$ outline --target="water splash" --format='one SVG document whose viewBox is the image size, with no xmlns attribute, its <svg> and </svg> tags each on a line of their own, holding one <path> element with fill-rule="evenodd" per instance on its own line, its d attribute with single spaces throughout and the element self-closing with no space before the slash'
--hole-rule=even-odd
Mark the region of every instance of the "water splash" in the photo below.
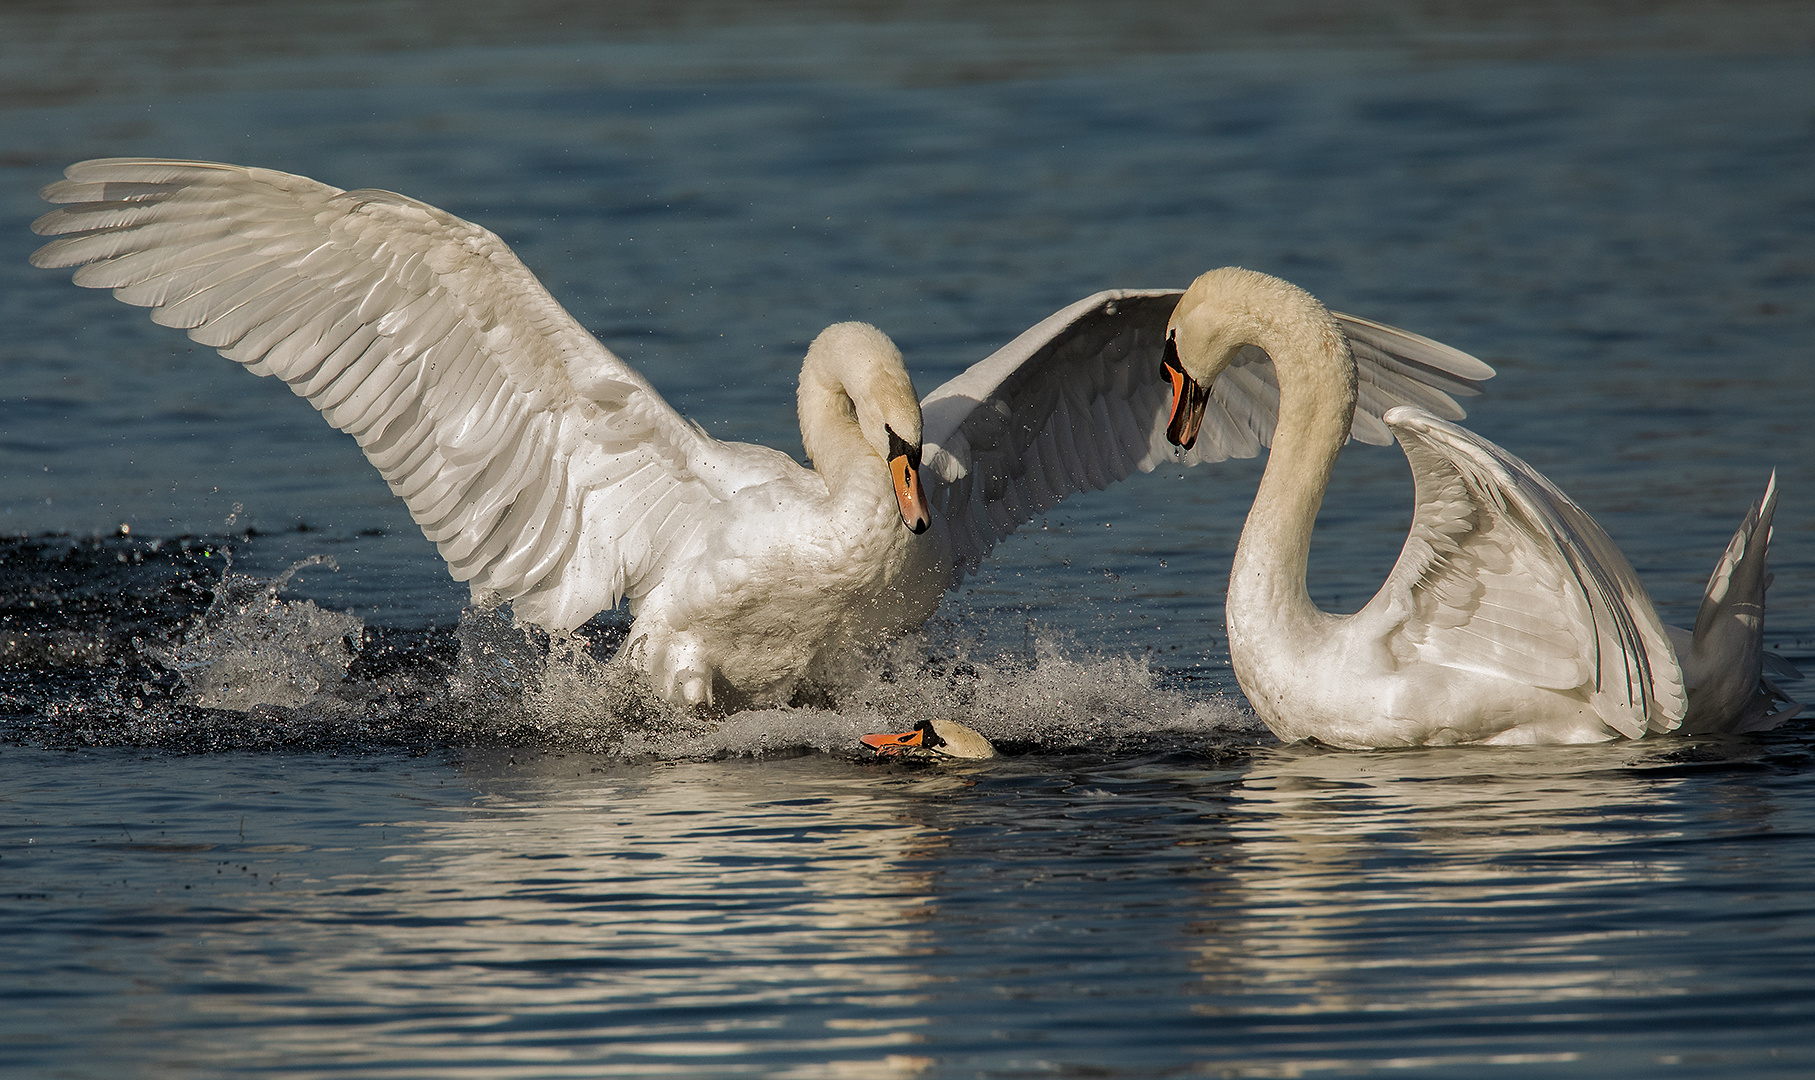
<svg viewBox="0 0 1815 1080">
<path fill-rule="evenodd" d="M 502 612 L 467 611 L 455 628 L 387 629 L 285 594 L 301 571 L 336 565 L 325 555 L 304 559 L 268 580 L 234 572 L 228 542 L 160 545 L 124 535 L 90 542 L 12 541 L 0 556 L 0 678 L 0 738 L 49 744 L 146 745 L 188 750 L 284 747 L 343 751 L 402 747 L 421 752 L 472 746 L 530 746 L 634 758 L 710 758 L 822 752 L 866 756 L 857 739 L 868 732 L 906 729 L 922 719 L 953 718 L 978 729 L 1008 752 L 1170 747 L 1215 748 L 1266 737 L 1239 702 L 1205 695 L 1151 669 L 1144 657 L 1093 653 L 1062 633 L 1032 629 L 1018 649 L 987 648 L 963 623 L 942 623 L 844 665 L 836 699 L 710 718 L 654 699 L 636 668 L 616 658 L 629 626 L 621 615 L 605 616 L 574 635 L 554 636 L 516 625 Z"/>
<path fill-rule="evenodd" d="M 924 719 L 955 719 L 979 731 L 1007 752 L 1122 751 L 1159 745 L 1213 749 L 1270 737 L 1238 700 L 1190 694 L 1152 670 L 1145 657 L 1107 655 L 1080 647 L 1069 633 L 1034 629 L 1031 651 L 983 654 L 961 626 L 942 625 L 893 642 L 876 653 L 856 660 L 850 686 L 838 693 L 836 706 L 754 710 L 738 713 L 703 729 L 626 732 L 618 752 L 634 756 L 675 757 L 757 756 L 806 750 L 853 754 L 862 733 L 908 729 Z"/>
<path fill-rule="evenodd" d="M 312 567 L 339 568 L 330 556 L 318 555 L 303 559 L 269 581 L 227 571 L 217 586 L 209 609 L 180 645 L 159 657 L 165 666 L 179 673 L 194 703 L 208 709 L 247 711 L 262 706 L 326 711 L 340 715 L 364 703 L 343 697 L 347 673 L 363 639 L 365 623 L 351 614 L 325 611 L 309 600 L 282 600 L 279 596 L 299 572 Z"/>
<path fill-rule="evenodd" d="M 459 667 L 448 683 L 449 695 L 469 734 L 475 738 L 538 742 L 578 750 L 612 752 L 633 732 L 679 733 L 710 725 L 710 721 L 688 711 L 671 706 L 652 695 L 640 671 L 615 657 L 628 626 L 620 621 L 596 621 L 578 633 L 552 637 L 536 628 L 517 625 L 499 611 L 466 610 L 456 631 L 459 644 Z"/>
</svg>

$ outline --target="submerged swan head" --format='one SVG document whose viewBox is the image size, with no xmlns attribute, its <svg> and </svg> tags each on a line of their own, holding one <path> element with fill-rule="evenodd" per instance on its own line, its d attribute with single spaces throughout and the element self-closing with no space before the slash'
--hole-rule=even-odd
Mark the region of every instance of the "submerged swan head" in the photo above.
<svg viewBox="0 0 1815 1080">
<path fill-rule="evenodd" d="M 996 756 L 995 748 L 984 736 L 967 726 L 950 719 L 921 720 L 911 731 L 895 734 L 873 734 L 862 736 L 861 741 L 882 756 L 896 755 L 984 760 Z"/>
<path fill-rule="evenodd" d="M 882 331 L 864 322 L 844 322 L 827 327 L 810 345 L 802 369 L 799 396 L 799 417 L 807 455 L 822 468 L 841 452 L 830 443 L 829 428 L 854 420 L 865 442 L 887 464 L 903 522 L 916 534 L 925 532 L 932 522 L 919 475 L 923 426 L 918 399 L 898 348 Z"/>
<path fill-rule="evenodd" d="M 1169 441 L 1182 448 L 1191 449 L 1200 429 L 1211 386 L 1218 375 L 1232 364 L 1245 346 L 1257 345 L 1273 353 L 1275 343 L 1287 338 L 1311 339 L 1324 348 L 1344 348 L 1340 329 L 1319 300 L 1293 284 L 1263 273 L 1229 266 L 1200 275 L 1180 298 L 1168 323 L 1161 368 L 1174 390 L 1174 405 L 1167 431 Z"/>
</svg>

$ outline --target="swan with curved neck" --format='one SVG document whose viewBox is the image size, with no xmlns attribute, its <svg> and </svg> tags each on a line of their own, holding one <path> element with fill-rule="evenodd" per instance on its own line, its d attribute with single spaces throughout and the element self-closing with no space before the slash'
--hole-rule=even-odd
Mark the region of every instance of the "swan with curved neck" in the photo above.
<svg viewBox="0 0 1815 1080">
<path fill-rule="evenodd" d="M 660 695 L 680 704 L 784 704 L 805 682 L 835 691 L 879 639 L 919 625 L 1000 540 L 1076 491 L 1094 490 L 1173 458 L 1163 435 L 1167 394 L 1156 363 L 1178 290 L 1106 290 L 1060 310 L 918 402 L 896 346 L 870 325 L 840 322 L 809 347 L 798 386 L 801 434 L 811 469 L 775 449 L 711 439 L 559 305 L 496 234 L 392 191 L 338 189 L 302 176 L 220 163 L 124 158 L 77 162 L 42 194 L 58 207 L 32 225 L 53 239 L 31 257 L 38 267 L 74 267 L 77 284 L 105 289 L 262 376 L 277 376 L 359 444 L 479 606 L 511 605 L 514 617 L 562 635 L 627 599 L 635 620 L 620 656 L 641 668 Z M 1377 414 L 1398 400 L 1451 409 L 1491 371 L 1455 353 L 1363 320 L 1337 316 L 1368 348 L 1362 363 L 1381 393 L 1355 416 L 1358 437 L 1384 441 Z M 1219 415 L 1186 463 L 1255 454 L 1271 427 L 1271 370 L 1257 366 L 1219 397 Z"/>
<path fill-rule="evenodd" d="M 1232 665 L 1250 704 L 1279 737 L 1355 748 L 1467 743 L 1575 743 L 1661 732 L 1763 730 L 1796 713 L 1765 675 L 1760 626 L 1775 478 L 1720 560 L 1693 632 L 1664 627 L 1626 560 L 1593 520 L 1531 467 L 1486 440 L 1415 407 L 1397 407 L 1383 416 L 1414 468 L 1417 508 L 1408 541 L 1385 585 L 1359 613 L 1338 616 L 1317 609 L 1306 588 L 1311 532 L 1357 401 L 1357 372 L 1345 334 L 1319 301 L 1286 281 L 1246 270 L 1227 268 L 1203 275 L 1185 292 L 1169 323 L 1165 366 L 1175 386 L 1173 440 L 1188 447 L 1197 430 L 1190 416 L 1218 375 L 1249 345 L 1266 351 L 1279 376 L 1278 424 L 1265 469 L 1233 559 L 1225 611 Z"/>
<path fill-rule="evenodd" d="M 944 590 L 938 583 L 923 583 L 930 558 L 920 548 L 932 520 L 920 479 L 921 419 L 918 401 L 896 346 L 882 332 L 865 323 L 835 323 L 814 339 L 802 367 L 798 394 L 800 427 L 811 468 L 803 468 L 775 450 L 742 444 L 719 444 L 718 457 L 740 476 L 724 498 L 702 512 L 691 543 L 664 552 L 668 568 L 645 589 L 628 591 L 635 616 L 627 641 L 666 696 L 682 702 L 732 708 L 748 702 L 786 702 L 802 682 L 833 682 L 830 667 L 862 644 L 913 629 L 930 616 Z"/>
</svg>

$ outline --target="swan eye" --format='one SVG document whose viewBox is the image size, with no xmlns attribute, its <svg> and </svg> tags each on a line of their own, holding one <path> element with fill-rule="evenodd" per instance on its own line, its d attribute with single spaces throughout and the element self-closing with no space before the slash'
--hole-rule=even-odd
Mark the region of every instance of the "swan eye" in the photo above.
<svg viewBox="0 0 1815 1080">
<path fill-rule="evenodd" d="M 892 460 L 898 457 L 905 457 L 912 468 L 916 471 L 920 468 L 922 449 L 920 445 L 910 445 L 895 432 L 892 427 L 885 425 L 885 430 L 889 439 L 888 459 Z"/>
<path fill-rule="evenodd" d="M 1163 349 L 1162 358 L 1162 377 L 1170 380 L 1174 372 L 1184 374 L 1176 343 L 1176 330 L 1168 333 Z"/>
<path fill-rule="evenodd" d="M 923 720 L 916 724 L 916 729 L 922 733 L 922 746 L 926 749 L 934 749 L 946 745 L 946 741 L 936 733 L 930 720 Z"/>
</svg>

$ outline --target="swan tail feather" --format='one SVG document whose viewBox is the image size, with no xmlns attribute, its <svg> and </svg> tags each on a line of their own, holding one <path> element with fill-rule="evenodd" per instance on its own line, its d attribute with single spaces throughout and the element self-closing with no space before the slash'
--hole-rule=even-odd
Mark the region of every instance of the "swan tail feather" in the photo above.
<svg viewBox="0 0 1815 1080">
<path fill-rule="evenodd" d="M 1770 730 L 1796 715 L 1802 707 L 1765 677 L 1767 672 L 1780 678 L 1796 678 L 1796 668 L 1762 647 L 1765 594 L 1772 580 L 1767 558 L 1777 495 L 1776 476 L 1772 473 L 1763 496 L 1752 505 L 1718 562 L 1708 582 L 1683 662 L 1689 689 L 1689 710 L 1682 729 L 1685 734 L 1734 733 Z"/>
</svg>

